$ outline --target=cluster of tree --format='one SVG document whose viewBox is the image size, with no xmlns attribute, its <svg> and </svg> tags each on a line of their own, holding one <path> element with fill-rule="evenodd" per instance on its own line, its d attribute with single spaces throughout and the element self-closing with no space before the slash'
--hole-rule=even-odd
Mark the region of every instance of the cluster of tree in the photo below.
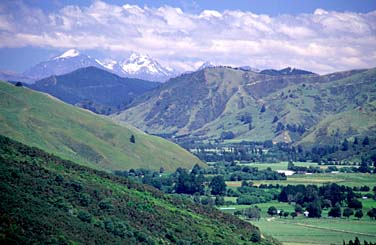
<svg viewBox="0 0 376 245">
<path fill-rule="evenodd" d="M 224 178 L 222 175 L 211 177 L 205 177 L 204 174 L 206 170 L 202 168 L 196 164 L 191 171 L 183 168 L 178 168 L 174 173 L 170 174 L 160 174 L 164 171 L 162 168 L 159 172 L 145 169 L 134 169 L 122 171 L 115 171 L 114 173 L 119 176 L 129 177 L 139 181 L 145 184 L 150 185 L 167 193 L 189 194 L 190 195 L 196 194 L 202 195 L 207 194 L 206 189 L 213 195 L 224 195 L 226 192 L 226 186 Z"/>
<path fill-rule="evenodd" d="M 300 135 L 304 134 L 305 130 L 305 127 L 303 125 L 291 124 L 287 124 L 286 127 L 283 123 L 279 122 L 278 123 L 276 127 L 276 131 L 274 132 L 280 132 L 284 130 L 286 130 L 293 133 L 298 133 Z M 274 123 L 274 120 L 273 121 Z"/>
<path fill-rule="evenodd" d="M 372 172 L 372 166 L 376 166 L 376 152 L 369 149 L 372 141 L 367 135 L 361 140 L 355 138 L 351 144 L 347 139 L 337 144 L 314 146 L 311 148 L 304 148 L 301 146 L 294 146 L 282 142 L 275 144 L 270 140 L 262 142 L 251 142 L 245 141 L 238 143 L 231 143 L 221 144 L 218 141 L 215 146 L 211 144 L 195 143 L 195 141 L 181 142 L 177 142 L 186 149 L 190 150 L 201 159 L 208 162 L 217 162 L 221 161 L 228 162 L 236 161 L 253 162 L 266 162 L 297 161 L 304 162 L 309 161 L 316 162 L 320 164 L 336 164 L 350 157 L 357 153 L 362 159 L 362 163 L 368 168 L 362 168 L 361 172 Z M 221 136 L 222 139 L 230 139 L 236 136 L 232 131 L 224 131 Z M 303 132 L 304 127 L 296 125 L 289 125 L 289 129 L 298 133 Z M 244 115 L 240 117 L 241 122 L 248 123 L 252 128 L 251 116 Z M 285 126 L 279 122 L 277 126 L 277 130 L 284 130 Z M 224 149 L 231 149 L 231 151 L 227 151 Z M 362 153 L 367 152 L 367 154 Z"/>
<path fill-rule="evenodd" d="M 309 217 L 321 217 L 321 213 L 323 208 L 330 208 L 332 209 L 328 212 L 332 215 L 337 215 L 333 217 L 337 217 L 341 212 L 341 210 L 337 208 L 347 204 L 348 209 L 352 210 L 353 209 L 362 209 L 362 203 L 358 200 L 356 195 L 351 187 L 341 186 L 334 183 L 318 187 L 315 185 L 288 185 L 282 188 L 280 193 L 277 199 L 282 202 L 294 202 L 298 205 L 305 208 L 309 213 Z M 348 210 L 342 214 L 348 217 L 353 214 Z"/>
<path fill-rule="evenodd" d="M 361 243 L 358 237 L 355 237 L 354 241 L 350 240 L 349 241 L 347 244 L 345 241 L 343 241 L 343 245 L 361 245 Z M 376 245 L 376 242 L 369 242 L 365 240 L 364 240 L 363 244 L 366 245 Z"/>
<path fill-rule="evenodd" d="M 286 180 L 286 177 L 284 173 L 280 173 L 273 171 L 270 167 L 264 170 L 260 170 L 256 167 L 242 166 L 234 162 L 230 163 L 224 163 L 220 162 L 216 163 L 209 168 L 203 170 L 202 172 L 205 174 L 219 174 L 223 175 L 226 181 L 231 181 L 254 180 Z"/>
</svg>

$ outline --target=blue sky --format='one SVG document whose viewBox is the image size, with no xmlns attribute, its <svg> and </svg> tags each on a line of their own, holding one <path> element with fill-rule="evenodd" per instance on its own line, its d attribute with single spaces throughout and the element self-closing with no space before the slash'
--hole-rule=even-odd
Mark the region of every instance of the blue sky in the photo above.
<svg viewBox="0 0 376 245">
<path fill-rule="evenodd" d="M 363 0 L 359 1 L 318 0 L 314 1 L 291 0 L 287 1 L 266 0 L 260 1 L 243 1 L 239 0 L 225 1 L 162 1 L 158 0 L 130 1 L 41 1 L 37 0 L 21 1 L 6 1 L 0 1 L 0 68 L 20 72 L 39 62 L 50 58 L 70 48 L 77 48 L 82 52 L 101 59 L 109 58 L 124 59 L 132 52 L 147 53 L 165 65 L 180 70 L 192 70 L 207 60 L 218 64 L 233 65 L 248 65 L 258 68 L 282 68 L 286 66 L 292 66 L 310 70 L 320 73 L 325 73 L 349 69 L 376 66 L 376 1 Z"/>
</svg>

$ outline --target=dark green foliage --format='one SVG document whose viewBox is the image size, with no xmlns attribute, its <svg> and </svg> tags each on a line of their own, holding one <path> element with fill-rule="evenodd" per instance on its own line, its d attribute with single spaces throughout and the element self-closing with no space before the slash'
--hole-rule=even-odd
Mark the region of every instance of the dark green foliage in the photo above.
<svg viewBox="0 0 376 245">
<path fill-rule="evenodd" d="M 277 211 L 276 207 L 272 206 L 268 208 L 267 213 L 271 216 L 277 215 Z"/>
<path fill-rule="evenodd" d="M 224 180 L 223 176 L 215 176 L 210 183 L 209 186 L 211 189 L 211 194 L 216 195 L 224 195 L 226 192 L 226 184 Z"/>
<path fill-rule="evenodd" d="M 370 141 L 368 136 L 364 136 L 366 137 L 364 138 L 362 144 L 365 146 L 370 144 Z"/>
<path fill-rule="evenodd" d="M 136 143 L 135 136 L 132 134 L 130 138 L 130 142 L 132 143 Z"/>
<path fill-rule="evenodd" d="M 358 211 L 357 209 L 354 215 L 356 218 L 361 219 L 363 216 L 364 215 L 362 209 L 358 209 Z"/>
<path fill-rule="evenodd" d="M 321 216 L 322 208 L 321 210 L 320 202 L 318 201 L 314 201 L 310 203 L 309 204 L 307 208 L 308 213 L 309 211 L 308 217 L 313 218 L 320 218 Z"/>
<path fill-rule="evenodd" d="M 291 212 L 290 215 L 292 218 L 293 220 L 297 215 L 297 213 L 295 212 Z"/>
<path fill-rule="evenodd" d="M 197 244 L 223 244 L 251 242 L 252 233 L 259 232 L 257 228 L 248 223 L 242 221 L 234 216 L 225 214 L 215 209 L 194 204 L 187 198 L 180 196 L 173 197 L 165 195 L 161 192 L 149 186 L 138 184 L 127 179 L 118 177 L 107 173 L 87 168 L 59 158 L 35 148 L 30 148 L 0 135 L 0 244 L 39 244 L 44 243 L 63 244 L 152 244 L 185 241 Z M 271 244 L 261 239 L 262 244 Z M 204 229 L 205 235 L 201 235 Z"/>
<path fill-rule="evenodd" d="M 23 86 L 22 82 L 16 82 L 15 85 L 17 87 L 23 87 Z"/>
<path fill-rule="evenodd" d="M 260 110 L 260 113 L 264 113 L 266 110 L 265 104 L 263 104 Z"/>
<path fill-rule="evenodd" d="M 343 216 L 348 218 L 348 220 L 350 216 L 354 214 L 354 211 L 353 210 L 349 208 L 345 208 L 343 211 Z"/>
<path fill-rule="evenodd" d="M 328 211 L 328 216 L 333 217 L 341 217 L 341 207 L 338 205 L 334 206 L 336 207 L 331 208 L 329 212 Z"/>
</svg>

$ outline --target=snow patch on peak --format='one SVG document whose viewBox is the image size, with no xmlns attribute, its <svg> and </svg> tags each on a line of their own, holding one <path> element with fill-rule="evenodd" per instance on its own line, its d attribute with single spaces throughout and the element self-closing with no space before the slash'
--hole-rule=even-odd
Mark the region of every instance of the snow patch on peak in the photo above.
<svg viewBox="0 0 376 245">
<path fill-rule="evenodd" d="M 116 65 L 119 63 L 115 60 L 107 60 L 109 59 L 101 61 L 97 59 L 96 60 L 97 62 L 104 67 L 110 70 L 114 70 Z"/>
<path fill-rule="evenodd" d="M 213 67 L 217 66 L 213 63 L 209 61 L 206 61 L 202 63 L 202 65 L 196 70 L 200 70 L 211 67 Z"/>
<path fill-rule="evenodd" d="M 68 50 L 59 56 L 54 58 L 54 60 L 59 59 L 66 58 L 70 58 L 75 57 L 80 55 L 80 52 L 78 50 L 74 49 L 70 49 Z"/>
</svg>

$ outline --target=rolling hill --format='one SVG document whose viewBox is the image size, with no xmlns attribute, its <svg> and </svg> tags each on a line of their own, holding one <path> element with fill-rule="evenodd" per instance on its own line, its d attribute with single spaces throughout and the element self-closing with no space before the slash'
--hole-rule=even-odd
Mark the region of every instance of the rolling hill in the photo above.
<svg viewBox="0 0 376 245">
<path fill-rule="evenodd" d="M 177 145 L 158 137 L 148 135 L 128 125 L 116 123 L 107 118 L 67 104 L 51 96 L 22 87 L 17 87 L 4 82 L 0 82 L 0 134 L 4 135 L 28 145 L 34 146 L 63 158 L 98 169 L 111 171 L 119 169 L 142 168 L 158 169 L 162 167 L 167 170 L 173 171 L 178 167 L 192 168 L 196 163 L 204 165 L 200 160 Z M 132 143 L 130 139 L 133 134 L 136 143 Z"/>
<path fill-rule="evenodd" d="M 229 214 L 224 213 L 212 207 L 207 207 L 196 205 L 190 200 L 183 197 L 168 196 L 149 186 L 138 184 L 126 179 L 78 165 L 70 161 L 63 160 L 36 148 L 32 148 L 0 135 L 0 243 L 5 244 L 184 244 L 254 244 L 280 244 L 270 238 L 266 239 L 261 236 L 258 228 Z"/>
<path fill-rule="evenodd" d="M 376 69 L 346 71 L 322 76 L 305 71 L 288 68 L 279 71 L 271 70 L 266 74 L 227 67 L 210 67 L 193 73 L 185 74 L 169 81 L 157 89 L 146 94 L 137 100 L 132 107 L 114 116 L 116 120 L 124 121 L 150 133 L 176 137 L 188 137 L 194 139 L 220 139 L 241 141 L 245 140 L 258 141 L 271 140 L 278 142 L 313 144 L 325 144 L 334 139 L 339 140 L 351 137 L 368 135 L 372 137 L 376 137 Z"/>
<path fill-rule="evenodd" d="M 94 66 L 90 67 L 81 68 L 70 73 L 58 76 L 51 76 L 35 82 L 34 84 L 29 85 L 30 88 L 50 94 L 70 104 L 79 106 L 83 108 L 88 109 L 96 113 L 103 114 L 109 114 L 124 109 L 138 96 L 146 92 L 159 86 L 159 83 L 132 78 L 123 78 Z"/>
</svg>

